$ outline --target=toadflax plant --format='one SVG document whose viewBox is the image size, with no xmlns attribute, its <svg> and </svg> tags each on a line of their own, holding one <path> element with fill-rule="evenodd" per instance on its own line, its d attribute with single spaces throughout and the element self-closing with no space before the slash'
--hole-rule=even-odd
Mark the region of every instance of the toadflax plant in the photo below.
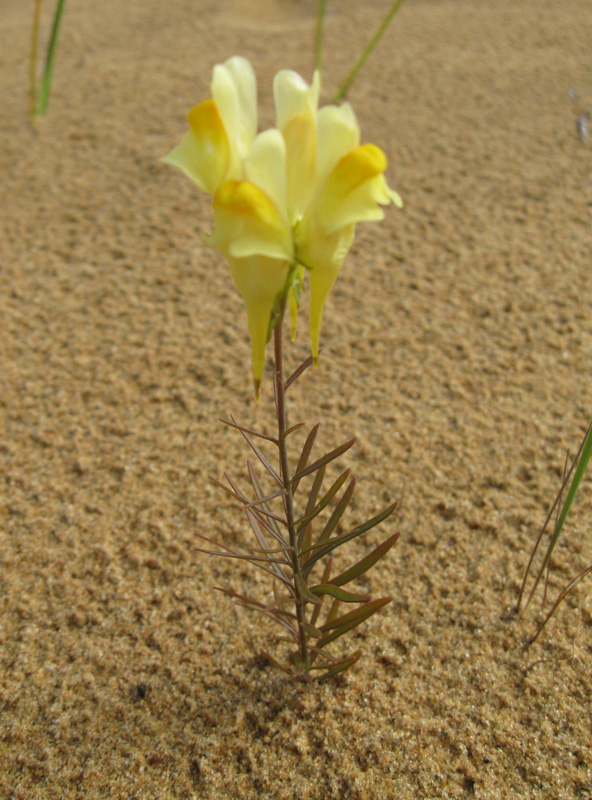
<svg viewBox="0 0 592 800">
<path fill-rule="evenodd" d="M 226 422 L 242 434 L 264 469 L 273 488 L 266 489 L 252 463 L 247 463 L 251 487 L 248 495 L 226 474 L 226 484 L 213 480 L 243 508 L 256 540 L 245 553 L 201 536 L 216 547 L 205 552 L 249 562 L 271 576 L 273 594 L 261 601 L 222 588 L 236 603 L 267 615 L 284 630 L 275 640 L 290 645 L 293 652 L 285 665 L 266 652 L 268 659 L 293 676 L 327 678 L 349 668 L 362 654 L 334 655 L 330 645 L 391 601 L 390 597 L 376 599 L 344 588 L 384 557 L 399 537 L 394 533 L 357 562 L 335 575 L 332 554 L 342 545 L 366 533 L 391 515 L 397 503 L 344 533 L 340 523 L 354 492 L 355 480 L 347 469 L 327 486 L 325 482 L 327 466 L 353 446 L 354 438 L 320 457 L 312 458 L 319 424 L 312 428 L 291 467 L 288 450 L 294 433 L 302 424 L 289 426 L 286 407 L 289 390 L 307 368 L 318 363 L 320 326 L 324 304 L 353 242 L 356 223 L 384 218 L 383 205 L 403 205 L 398 195 L 388 187 L 384 177 L 387 161 L 382 149 L 372 144 L 360 144 L 360 129 L 350 104 L 318 108 L 320 74 L 316 70 L 310 87 L 297 73 L 282 69 L 273 80 L 277 127 L 257 134 L 256 78 L 248 60 L 238 56 L 214 67 L 211 98 L 194 107 L 188 115 L 190 129 L 164 161 L 179 168 L 204 191 L 212 195 L 214 231 L 205 241 L 220 251 L 230 267 L 232 278 L 245 303 L 251 340 L 254 390 L 258 399 L 264 368 L 266 346 L 273 336 L 275 404 L 278 430 L 273 435 L 244 428 L 233 418 Z M 287 378 L 284 372 L 282 326 L 288 309 L 294 340 L 300 297 L 306 280 L 310 286 L 310 356 Z M 275 460 L 265 452 L 265 447 L 274 449 Z"/>
</svg>

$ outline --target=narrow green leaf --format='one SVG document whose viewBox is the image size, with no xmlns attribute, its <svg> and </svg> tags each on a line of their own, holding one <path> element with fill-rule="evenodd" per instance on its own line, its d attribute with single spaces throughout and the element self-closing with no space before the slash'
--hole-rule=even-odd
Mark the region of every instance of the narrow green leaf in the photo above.
<svg viewBox="0 0 592 800">
<path fill-rule="evenodd" d="M 292 478 L 292 482 L 298 480 L 306 475 L 313 473 L 321 467 L 329 463 L 343 454 L 352 447 L 356 440 L 355 437 L 348 441 L 326 454 L 300 472 L 299 472 Z"/>
<path fill-rule="evenodd" d="M 311 593 L 306 585 L 300 576 L 301 575 L 296 574 L 295 577 L 296 583 L 301 597 L 303 597 L 306 601 L 311 603 L 317 605 L 321 604 L 321 600 L 315 595 Z"/>
<path fill-rule="evenodd" d="M 296 469 L 296 474 L 302 471 L 307 465 L 320 425 L 318 422 L 311 430 L 305 442 Z M 292 479 L 292 489 L 294 494 L 296 493 L 299 482 L 297 479 Z"/>
<path fill-rule="evenodd" d="M 298 531 L 302 530 L 313 519 L 330 503 L 350 474 L 350 469 L 346 469 L 336 480 L 317 505 L 312 508 L 309 512 L 307 503 L 307 513 L 301 518 L 296 521 Z M 317 475 L 321 474 L 320 470 Z"/>
<path fill-rule="evenodd" d="M 65 0 L 58 0 L 55 11 L 47 53 L 45 67 L 40 85 L 37 112 L 40 116 L 46 113 L 48 105 L 54 65 L 56 56 L 58 36 L 65 2 Z"/>
<path fill-rule="evenodd" d="M 326 562 L 322 577 L 321 578 L 321 584 L 325 584 L 329 583 L 330 578 L 333 564 L 333 558 L 329 557 Z M 321 605 L 315 606 L 312 613 L 310 623 L 315 626 L 320 614 L 322 606 L 321 602 Z M 322 602 L 325 598 L 321 597 Z"/>
<path fill-rule="evenodd" d="M 538 571 L 525 606 L 529 605 L 544 573 L 550 561 L 553 552 L 574 499 L 592 455 L 592 422 L 588 428 L 576 455 L 556 497 L 555 501 L 545 521 L 533 550 L 525 572 L 519 596 L 518 605 L 519 609 L 530 569 L 542 537 L 554 510 L 560 502 L 565 488 L 572 474 L 575 470 L 568 492 L 554 527 L 550 542 L 548 546 L 541 566 Z"/>
<path fill-rule="evenodd" d="M 341 606 L 341 602 L 337 599 L 335 599 L 331 607 L 328 612 L 325 620 L 325 624 L 329 624 L 335 619 L 337 618 L 337 615 Z"/>
<path fill-rule="evenodd" d="M 327 670 L 323 675 L 318 678 L 319 683 L 320 682 L 324 681 L 348 669 L 356 663 L 362 655 L 362 651 L 358 650 L 351 656 L 341 661 L 329 668 Z"/>
<path fill-rule="evenodd" d="M 330 540 L 324 543 L 317 543 L 307 549 L 314 554 L 306 561 L 303 573 L 306 577 L 309 573 L 314 563 L 342 544 L 355 538 L 365 533 L 385 520 L 394 511 L 397 506 L 397 501 L 382 512 L 364 523 L 358 526 L 348 533 Z"/>
<path fill-rule="evenodd" d="M 344 585 L 368 571 L 371 567 L 386 555 L 398 539 L 400 534 L 396 533 L 383 542 L 371 552 L 351 567 L 343 572 L 333 579 L 332 583 L 338 586 Z"/>
<path fill-rule="evenodd" d="M 312 593 L 319 596 L 328 595 L 346 603 L 359 602 L 368 603 L 372 598 L 368 595 L 363 595 L 350 592 L 330 583 L 323 583 L 310 587 L 311 594 Z"/>
<path fill-rule="evenodd" d="M 302 427 L 304 427 L 304 423 L 299 423 L 297 424 L 292 426 L 285 430 L 283 434 L 283 438 L 284 440 L 290 435 L 294 432 Z"/>
<path fill-rule="evenodd" d="M 323 482 L 326 471 L 326 467 L 321 467 L 315 476 L 309 495 L 306 508 L 305 515 L 308 515 L 314 508 Z"/>
<path fill-rule="evenodd" d="M 339 521 L 343 515 L 354 493 L 356 484 L 355 476 L 350 482 L 347 488 L 335 508 L 330 518 L 327 522 L 317 540 L 317 544 L 327 541 L 333 532 Z"/>
<path fill-rule="evenodd" d="M 352 611 L 341 616 L 329 623 L 326 623 L 320 628 L 324 635 L 317 643 L 317 647 L 321 648 L 340 637 L 352 629 L 358 626 L 386 605 L 392 601 L 392 597 L 386 597 L 371 601 Z"/>
<path fill-rule="evenodd" d="M 316 639 L 320 639 L 322 636 L 322 632 L 315 626 L 311 624 L 305 622 L 303 625 L 304 629 L 309 636 Z"/>
</svg>

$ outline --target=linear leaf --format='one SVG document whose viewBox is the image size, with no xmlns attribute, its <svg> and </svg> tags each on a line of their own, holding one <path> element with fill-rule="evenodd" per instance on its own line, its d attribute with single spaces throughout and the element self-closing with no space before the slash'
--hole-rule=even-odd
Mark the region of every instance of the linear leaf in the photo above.
<svg viewBox="0 0 592 800">
<path fill-rule="evenodd" d="M 303 625 L 304 629 L 309 636 L 316 639 L 320 639 L 322 636 L 322 632 L 315 626 L 305 622 Z"/>
<path fill-rule="evenodd" d="M 247 466 L 251 483 L 259 501 L 261 504 L 259 510 L 270 518 L 284 525 L 287 525 L 286 521 L 281 517 L 273 513 L 270 509 L 265 495 L 261 486 L 257 475 L 253 467 L 249 461 L 247 461 Z M 284 494 L 281 489 L 278 494 Z M 280 536 L 281 535 L 278 527 L 277 532 Z"/>
<path fill-rule="evenodd" d="M 348 669 L 356 663 L 362 655 L 362 651 L 358 650 L 349 657 L 328 668 L 324 674 L 318 678 L 319 682 L 326 680 Z"/>
<path fill-rule="evenodd" d="M 317 544 L 327 541 L 333 532 L 339 521 L 343 515 L 354 493 L 356 484 L 355 476 L 350 482 L 347 488 L 337 504 L 330 518 L 327 522 L 317 540 Z"/>
<path fill-rule="evenodd" d="M 311 430 L 308 435 L 302 450 L 296 469 L 296 474 L 302 471 L 307 465 L 320 425 L 318 422 Z M 293 493 L 296 493 L 299 484 L 299 480 L 293 479 L 292 482 L 292 487 Z"/>
<path fill-rule="evenodd" d="M 245 427 L 241 425 L 232 417 L 232 421 L 227 420 L 219 417 L 219 421 L 228 426 L 238 430 L 242 433 L 246 433 L 253 436 L 269 441 L 273 443 L 277 446 L 278 444 L 278 440 L 272 436 L 262 433 L 256 431 Z"/>
<path fill-rule="evenodd" d="M 348 583 L 355 578 L 359 577 L 367 571 L 376 563 L 385 556 L 398 539 L 400 534 L 396 533 L 383 542 L 367 555 L 351 567 L 343 572 L 333 579 L 332 583 L 338 586 L 342 586 Z"/>
<path fill-rule="evenodd" d="M 335 599 L 326 617 L 325 624 L 328 624 L 337 618 L 338 612 L 341 606 L 341 602 L 337 599 Z"/>
<path fill-rule="evenodd" d="M 323 482 L 326 471 L 326 467 L 324 466 L 320 468 L 315 476 L 309 495 L 306 508 L 305 515 L 307 515 L 314 509 Z"/>
<path fill-rule="evenodd" d="M 264 610 L 265 606 L 260 602 L 246 596 L 238 594 L 237 592 L 231 589 L 227 589 L 222 587 L 213 587 L 218 591 L 234 599 L 239 599 L 243 604 L 247 605 Z"/>
<path fill-rule="evenodd" d="M 311 355 L 304 360 L 288 378 L 285 383 L 285 390 L 287 390 L 291 384 L 295 382 L 313 363 L 313 359 Z M 319 356 L 322 351 L 322 347 L 319 351 Z"/>
<path fill-rule="evenodd" d="M 300 594 L 306 601 L 311 603 L 315 605 L 320 605 L 322 601 L 315 595 L 311 593 L 306 585 L 300 576 L 301 575 L 296 574 L 295 577 L 296 583 Z"/>
<path fill-rule="evenodd" d="M 249 435 L 237 424 L 237 428 L 240 432 L 258 458 L 265 468 L 281 487 L 282 482 L 278 474 L 265 455 L 255 443 L 251 439 Z M 232 421 L 236 423 L 233 417 L 231 417 Z"/>
<path fill-rule="evenodd" d="M 300 472 L 296 473 L 292 479 L 292 481 L 296 481 L 305 476 L 314 472 L 323 466 L 329 463 L 340 456 L 352 447 L 356 440 L 355 437 L 326 454 Z"/>
<path fill-rule="evenodd" d="M 359 602 L 368 603 L 371 599 L 370 595 L 355 594 L 357 593 L 350 592 L 330 583 L 320 584 L 310 587 L 310 592 L 318 596 L 328 595 L 345 603 Z"/>
<path fill-rule="evenodd" d="M 292 565 L 287 560 L 283 559 L 260 557 L 249 554 L 240 553 L 225 545 L 200 534 L 196 534 L 197 537 L 214 545 L 221 548 L 227 552 L 220 552 L 204 549 L 200 547 L 196 548 L 198 551 L 221 557 L 240 559 L 250 561 L 254 563 L 259 562 L 271 562 L 289 567 Z"/>
<path fill-rule="evenodd" d="M 348 478 L 351 470 L 347 469 L 337 478 L 333 484 L 316 506 L 309 510 L 307 505 L 307 513 L 301 518 L 296 521 L 299 531 L 309 524 L 330 502 L 340 489 L 343 484 Z M 324 467 L 316 475 L 320 475 L 325 468 Z"/>
<path fill-rule="evenodd" d="M 318 641 L 317 646 L 321 648 L 340 637 L 366 620 L 386 605 L 391 602 L 392 597 L 386 597 L 371 601 L 354 610 L 339 617 L 331 622 L 320 627 L 324 634 L 322 639 Z"/>
<path fill-rule="evenodd" d="M 294 673 L 285 666 L 283 665 L 266 651 L 261 651 L 261 654 L 274 666 L 292 678 L 295 677 Z"/>
<path fill-rule="evenodd" d="M 340 545 L 361 535 L 382 522 L 395 510 L 397 503 L 395 502 L 382 512 L 364 523 L 358 526 L 348 533 L 330 540 L 324 543 L 311 545 L 309 551 L 315 553 L 305 562 L 304 574 L 308 575 L 314 563 Z"/>
<path fill-rule="evenodd" d="M 284 440 L 290 435 L 297 430 L 304 426 L 305 423 L 299 423 L 290 427 L 286 430 L 284 431 L 282 435 Z"/>
<path fill-rule="evenodd" d="M 289 585 L 289 581 L 284 574 L 280 565 L 287 566 L 289 569 L 291 565 L 288 559 L 276 559 L 267 553 L 267 543 L 254 513 L 251 509 L 246 512 L 251 526 L 264 555 L 262 556 L 269 564 L 274 576 L 278 578 L 284 585 Z"/>
<path fill-rule="evenodd" d="M 279 489 L 271 494 L 261 498 L 248 502 L 243 508 L 247 508 L 259 506 L 267 503 L 283 495 L 283 490 Z"/>
<path fill-rule="evenodd" d="M 321 584 L 325 584 L 329 582 L 333 564 L 333 558 L 329 557 L 326 562 L 322 577 L 321 578 Z M 316 623 L 321 612 L 322 604 L 319 606 L 315 606 L 312 613 L 310 621 L 312 625 L 316 625 Z M 321 597 L 321 600 L 324 600 L 324 597 Z"/>
<path fill-rule="evenodd" d="M 220 587 L 214 587 L 219 591 L 232 598 L 234 602 L 238 605 L 251 608 L 271 618 L 285 628 L 290 632 L 295 643 L 298 643 L 298 634 L 296 629 L 281 615 L 276 614 L 274 610 L 269 609 L 261 603 L 245 596 L 239 594 L 233 590 Z"/>
<path fill-rule="evenodd" d="M 209 480 L 226 493 L 242 504 L 243 503 L 248 501 L 242 496 L 235 493 L 232 489 L 225 485 L 220 481 L 212 476 L 210 476 Z M 224 475 L 226 476 L 228 481 L 228 476 Z"/>
</svg>

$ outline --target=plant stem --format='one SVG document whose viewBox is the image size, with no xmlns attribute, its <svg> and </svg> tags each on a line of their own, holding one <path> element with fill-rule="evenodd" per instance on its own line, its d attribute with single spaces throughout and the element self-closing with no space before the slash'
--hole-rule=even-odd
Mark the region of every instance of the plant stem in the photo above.
<svg viewBox="0 0 592 800">
<path fill-rule="evenodd" d="M 283 351 L 282 332 L 286 301 L 284 296 L 280 309 L 277 322 L 274 328 L 275 381 L 275 398 L 278 427 L 278 442 L 280 462 L 280 476 L 282 481 L 284 505 L 289 536 L 290 548 L 290 554 L 294 578 L 294 587 L 296 611 L 299 633 L 299 649 L 301 662 L 308 673 L 309 667 L 309 652 L 307 646 L 307 634 L 305 628 L 305 607 L 306 601 L 302 593 L 301 587 L 304 583 L 298 552 L 292 486 L 290 475 L 285 432 L 288 428 L 287 421 L 286 394 L 283 365 Z"/>
</svg>

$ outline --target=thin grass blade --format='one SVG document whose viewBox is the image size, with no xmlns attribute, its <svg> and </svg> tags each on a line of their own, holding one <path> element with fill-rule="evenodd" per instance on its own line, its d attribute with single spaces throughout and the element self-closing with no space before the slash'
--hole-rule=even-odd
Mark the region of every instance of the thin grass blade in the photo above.
<svg viewBox="0 0 592 800">
<path fill-rule="evenodd" d="M 528 576 L 536 553 L 549 522 L 556 508 L 559 504 L 566 486 L 574 470 L 575 472 L 564 503 L 558 518 L 541 567 L 537 573 L 533 586 L 530 592 L 526 604 L 527 608 L 531 601 L 549 562 L 563 527 L 564 523 L 589 462 L 592 455 L 592 422 L 588 428 L 576 455 L 542 527 L 530 557 L 524 576 L 517 605 L 519 611 Z"/>
<path fill-rule="evenodd" d="M 592 565 L 590 565 L 576 576 L 573 580 L 568 583 L 560 593 L 553 606 L 543 622 L 541 624 L 536 634 L 530 639 L 529 644 L 534 643 L 543 629 L 549 621 L 565 598 L 584 578 L 592 572 Z"/>
<path fill-rule="evenodd" d="M 47 53 L 45 67 L 40 85 L 37 112 L 40 116 L 46 113 L 48 105 L 52 79 L 54 65 L 56 56 L 58 36 L 65 2 L 65 0 L 58 0 L 55 11 Z"/>
</svg>

